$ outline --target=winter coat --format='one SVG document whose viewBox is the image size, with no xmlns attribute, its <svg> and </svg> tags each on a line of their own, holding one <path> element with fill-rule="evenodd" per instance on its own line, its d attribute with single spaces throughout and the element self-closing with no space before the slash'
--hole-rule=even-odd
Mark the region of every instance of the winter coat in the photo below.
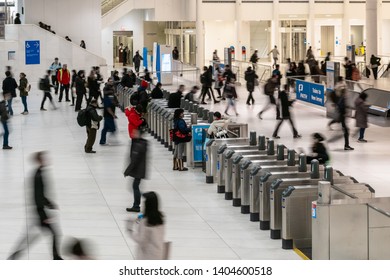
<svg viewBox="0 0 390 280">
<path fill-rule="evenodd" d="M 146 167 L 147 145 L 147 140 L 146 140 L 142 138 L 137 138 L 132 140 L 130 156 L 130 163 L 128 167 L 126 169 L 124 173 L 124 176 L 128 176 L 139 179 L 144 179 L 146 176 Z"/>
<path fill-rule="evenodd" d="M 138 54 L 137 54 L 133 57 L 133 61 L 134 65 L 139 67 L 140 65 L 141 60 L 143 60 L 142 56 L 141 56 Z"/>
<path fill-rule="evenodd" d="M 103 117 L 98 114 L 96 109 L 94 106 L 90 105 L 86 108 L 88 114 L 88 118 L 87 125 L 85 125 L 89 128 L 94 128 L 99 129 L 99 124 Z"/>
<path fill-rule="evenodd" d="M 255 79 L 259 78 L 258 77 L 255 71 L 253 70 L 248 71 L 248 69 L 245 73 L 245 79 L 247 83 L 246 84 L 247 89 L 249 92 L 253 92 L 255 87 Z"/>
<path fill-rule="evenodd" d="M 63 85 L 69 85 L 71 81 L 71 75 L 68 69 L 66 69 L 66 70 L 62 68 L 58 70 L 57 77 L 58 82 Z"/>
<path fill-rule="evenodd" d="M 152 90 L 151 94 L 151 98 L 154 99 L 162 99 L 163 97 L 163 93 L 161 89 L 162 88 L 156 87 Z"/>
<path fill-rule="evenodd" d="M 134 107 L 133 107 L 129 110 L 127 107 L 125 110 L 125 114 L 128 119 L 128 129 L 129 135 L 131 139 L 134 139 L 135 135 L 135 133 L 143 122 L 140 115 L 137 113 Z"/>
<path fill-rule="evenodd" d="M 16 88 L 18 88 L 18 86 L 15 80 L 15 79 L 10 76 L 11 77 L 6 77 L 3 81 L 3 82 L 2 86 L 3 94 L 8 93 L 10 93 L 12 97 L 16 97 Z"/>
<path fill-rule="evenodd" d="M 172 93 L 169 95 L 168 104 L 168 108 L 180 108 L 180 105 L 182 96 L 182 92 L 178 91 L 176 93 Z"/>
<path fill-rule="evenodd" d="M 85 95 L 86 93 L 85 80 L 79 76 L 77 76 L 75 80 L 76 94 L 79 95 Z"/>
<path fill-rule="evenodd" d="M 312 151 L 315 153 L 317 153 L 317 155 L 316 159 L 319 160 L 320 163 L 324 163 L 329 160 L 329 156 L 325 147 L 323 144 L 323 143 L 318 142 L 320 143 L 316 143 L 312 148 Z"/>
<path fill-rule="evenodd" d="M 25 78 L 21 78 L 20 81 L 18 89 L 20 90 L 20 96 L 28 96 L 28 92 L 27 90 L 28 84 L 28 80 L 24 77 Z"/>
<path fill-rule="evenodd" d="M 360 98 L 357 98 L 355 101 L 355 105 L 356 111 L 355 115 L 356 121 L 356 127 L 362 128 L 366 128 L 368 127 L 368 123 L 367 116 L 370 105 L 368 104 Z"/>
</svg>

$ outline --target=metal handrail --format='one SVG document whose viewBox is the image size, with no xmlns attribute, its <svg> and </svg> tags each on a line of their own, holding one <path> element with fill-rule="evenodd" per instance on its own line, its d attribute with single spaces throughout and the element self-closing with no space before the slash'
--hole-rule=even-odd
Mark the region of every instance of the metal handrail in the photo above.
<svg viewBox="0 0 390 280">
<path fill-rule="evenodd" d="M 101 14 L 102 16 L 106 14 L 113 9 L 121 4 L 127 0 L 103 0 L 101 4 Z"/>
</svg>

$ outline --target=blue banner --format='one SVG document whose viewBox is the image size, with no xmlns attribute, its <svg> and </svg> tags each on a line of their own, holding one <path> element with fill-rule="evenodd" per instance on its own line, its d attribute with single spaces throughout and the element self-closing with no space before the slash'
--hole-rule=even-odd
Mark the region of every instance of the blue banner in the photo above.
<svg viewBox="0 0 390 280">
<path fill-rule="evenodd" d="M 32 41 L 25 41 L 25 64 L 28 65 L 36 64 L 40 64 L 40 42 L 39 40 L 36 40 Z"/>
<path fill-rule="evenodd" d="M 210 124 L 203 124 L 201 125 L 192 125 L 192 131 L 193 151 L 193 161 L 196 162 L 202 162 L 203 160 L 203 154 L 205 151 L 204 146 L 203 131 L 204 129 L 209 128 Z"/>
<path fill-rule="evenodd" d="M 148 50 L 145 46 L 143 49 L 143 66 L 149 70 L 148 65 Z"/>
<path fill-rule="evenodd" d="M 324 98 L 325 94 L 325 89 L 323 85 L 321 84 L 312 83 L 300 80 L 296 80 L 296 98 L 300 100 L 321 106 L 324 106 L 325 101 Z"/>
</svg>

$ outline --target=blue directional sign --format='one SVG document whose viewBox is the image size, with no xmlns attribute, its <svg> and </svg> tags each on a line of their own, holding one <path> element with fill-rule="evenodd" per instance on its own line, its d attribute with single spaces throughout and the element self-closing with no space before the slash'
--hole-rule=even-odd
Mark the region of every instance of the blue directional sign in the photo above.
<svg viewBox="0 0 390 280">
<path fill-rule="evenodd" d="M 321 106 L 324 106 L 324 94 L 325 90 L 323 85 L 299 80 L 296 80 L 296 98 L 300 100 Z"/>
<path fill-rule="evenodd" d="M 25 64 L 27 65 L 40 64 L 40 42 L 39 40 L 35 40 L 33 41 L 25 41 Z"/>
</svg>

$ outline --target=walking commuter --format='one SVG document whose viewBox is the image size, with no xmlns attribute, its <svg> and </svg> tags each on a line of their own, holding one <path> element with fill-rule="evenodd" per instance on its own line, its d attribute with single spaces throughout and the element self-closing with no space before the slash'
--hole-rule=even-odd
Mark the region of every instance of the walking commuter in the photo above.
<svg viewBox="0 0 390 280">
<path fill-rule="evenodd" d="M 59 242 L 59 234 L 57 229 L 58 227 L 55 222 L 56 219 L 49 214 L 50 212 L 45 211 L 46 208 L 51 209 L 58 209 L 58 206 L 51 200 L 46 196 L 46 191 L 47 187 L 46 182 L 48 181 L 46 177 L 46 170 L 48 165 L 48 161 L 46 153 L 47 152 L 41 151 L 34 154 L 34 161 L 38 166 L 35 172 L 33 183 L 34 195 L 34 202 L 39 219 L 39 226 L 42 230 L 46 230 L 50 231 L 52 238 L 52 254 L 53 260 L 63 260 L 60 254 L 59 249 L 60 249 Z M 12 254 L 7 259 L 12 260 L 18 259 L 23 251 L 28 249 L 28 246 L 32 246 L 32 241 L 34 241 L 38 236 L 31 238 L 31 231 L 29 230 L 18 244 Z"/>
<path fill-rule="evenodd" d="M 47 111 L 44 107 L 45 102 L 47 97 L 52 105 L 53 109 L 57 109 L 54 103 L 53 98 L 51 94 L 51 87 L 53 87 L 55 86 L 50 84 L 49 76 L 50 76 L 52 71 L 51 70 L 47 70 L 47 75 L 44 76 L 41 81 L 42 83 L 41 91 L 42 90 L 44 94 L 43 99 L 41 103 L 40 110 L 43 111 Z"/>
<path fill-rule="evenodd" d="M 20 75 L 19 87 L 20 95 L 24 109 L 22 113 L 20 114 L 26 115 L 30 112 L 28 112 L 27 99 L 28 93 L 31 87 L 30 86 L 27 79 L 26 80 L 26 75 L 22 72 Z"/>
<path fill-rule="evenodd" d="M 182 95 L 185 89 L 185 87 L 184 85 L 180 85 L 178 91 L 169 95 L 168 104 L 168 108 L 180 108 L 181 98 L 183 97 Z"/>
<path fill-rule="evenodd" d="M 236 106 L 235 99 L 237 99 L 237 94 L 235 86 L 235 79 L 233 78 L 231 78 L 229 82 L 226 82 L 224 89 L 224 95 L 227 100 L 227 105 L 224 113 L 227 115 L 229 115 L 228 111 L 230 107 L 232 107 L 236 116 L 238 116 L 239 115 L 236 109 Z"/>
<path fill-rule="evenodd" d="M 281 84 L 282 75 L 280 71 L 280 66 L 281 65 L 277 64 L 276 63 L 275 68 L 272 72 L 272 76 L 276 76 L 277 83 L 278 87 L 279 88 Z"/>
<path fill-rule="evenodd" d="M 213 62 L 214 63 L 219 63 L 220 61 L 220 59 L 217 53 L 217 51 L 216 49 L 213 53 L 213 60 L 212 58 Z"/>
<path fill-rule="evenodd" d="M 146 170 L 147 148 L 148 144 L 146 139 L 142 138 L 142 134 L 143 130 L 141 129 L 137 129 L 137 133 L 132 139 L 131 149 L 130 154 L 130 163 L 124 173 L 124 177 L 129 176 L 134 178 L 132 188 L 133 186 L 133 192 L 134 200 L 133 204 L 131 208 L 126 208 L 126 212 L 140 212 L 141 195 L 140 188 L 141 179 L 144 179 L 146 176 Z"/>
<path fill-rule="evenodd" d="M 88 102 L 89 104 L 90 100 L 94 99 L 98 100 L 100 94 L 99 93 L 100 87 L 98 77 L 95 70 L 91 70 L 90 74 L 87 79 L 88 84 L 89 94 Z"/>
<path fill-rule="evenodd" d="M 201 94 L 199 98 L 201 99 L 201 104 L 208 104 L 204 101 L 206 96 L 206 95 L 210 90 L 214 103 L 218 103 L 220 102 L 216 100 L 213 92 L 211 88 L 212 84 L 212 74 L 210 70 L 207 66 L 204 66 L 203 68 L 204 72 L 202 73 L 200 77 L 200 81 L 202 85 Z"/>
<path fill-rule="evenodd" d="M 248 67 L 246 72 L 245 73 L 246 86 L 249 93 L 246 103 L 247 105 L 251 105 L 250 101 L 251 103 L 252 101 L 252 106 L 255 102 L 255 101 L 252 94 L 255 88 L 256 79 L 258 79 L 258 77 L 255 71 L 250 67 Z"/>
<path fill-rule="evenodd" d="M 187 142 L 183 142 L 183 140 L 176 139 L 174 142 L 175 145 L 173 159 L 173 170 L 184 171 L 188 171 L 188 168 L 185 168 L 183 162 L 183 158 L 185 147 L 185 143 Z M 191 128 L 189 128 L 183 118 L 184 116 L 184 110 L 180 108 L 175 110 L 174 115 L 174 128 L 172 128 L 176 131 L 178 131 L 183 135 L 187 135 L 191 132 Z"/>
<path fill-rule="evenodd" d="M 381 62 L 380 64 L 381 58 L 377 57 L 373 54 L 372 54 L 370 59 L 370 63 L 371 67 L 374 77 L 375 80 L 377 80 L 378 69 L 381 64 Z"/>
<path fill-rule="evenodd" d="M 172 51 L 172 56 L 173 60 L 179 60 L 179 52 L 177 48 L 177 47 L 176 45 Z"/>
<path fill-rule="evenodd" d="M 58 58 L 56 57 L 54 61 L 51 65 L 49 69 L 51 70 L 51 82 L 55 89 L 55 94 L 58 94 L 59 86 L 58 80 L 57 77 L 58 72 L 62 67 L 61 63 L 60 63 Z"/>
<path fill-rule="evenodd" d="M 221 91 L 222 86 L 223 88 L 223 80 L 222 73 L 219 67 L 220 66 L 216 66 L 214 72 L 214 89 L 216 89 L 218 93 L 218 98 L 222 98 Z"/>
<path fill-rule="evenodd" d="M 195 96 L 197 93 L 199 89 L 199 87 L 195 85 L 196 86 L 193 86 L 191 90 L 185 95 L 185 100 L 187 100 L 194 103 L 197 103 L 196 99 L 195 101 Z"/>
<path fill-rule="evenodd" d="M 88 106 L 86 110 L 87 116 L 87 126 L 86 124 L 87 139 L 86 143 L 84 147 L 85 153 L 95 153 L 97 152 L 93 150 L 93 146 L 95 142 L 96 138 L 96 134 L 99 127 L 100 122 L 103 118 L 102 116 L 98 115 L 96 108 L 98 107 L 98 104 L 96 99 L 92 99 Z"/>
<path fill-rule="evenodd" d="M 352 80 L 352 63 L 347 56 L 346 58 L 345 56 L 344 60 L 345 64 L 343 66 L 345 69 L 345 80 L 348 81 Z"/>
<path fill-rule="evenodd" d="M 10 147 L 9 144 L 9 132 L 8 123 L 9 115 L 7 109 L 7 105 L 6 103 L 9 98 L 11 98 L 11 94 L 10 93 L 6 93 L 5 95 L 4 93 L 4 98 L 1 102 L 0 100 L 0 120 L 2 124 L 3 128 L 3 149 L 12 149 L 11 145 Z"/>
<path fill-rule="evenodd" d="M 122 57 L 123 65 L 124 66 L 126 66 L 127 65 L 128 55 L 129 50 L 127 46 L 125 46 L 122 53 L 123 59 Z"/>
<path fill-rule="evenodd" d="M 143 60 L 143 58 L 139 53 L 139 51 L 136 51 L 136 53 L 134 57 L 133 56 L 133 60 L 135 71 L 137 73 L 137 77 L 139 75 L 139 71 L 141 60 Z"/>
<path fill-rule="evenodd" d="M 7 100 L 7 104 L 8 112 L 10 116 L 13 116 L 12 101 L 14 100 L 12 99 L 16 97 L 16 90 L 18 87 L 18 86 L 15 80 L 12 76 L 12 75 L 11 71 L 6 71 L 5 73 L 6 77 L 3 81 L 2 85 L 3 95 L 7 94 L 8 92 L 10 95 L 10 96 Z"/>
<path fill-rule="evenodd" d="M 306 53 L 306 58 L 309 59 L 313 57 L 314 59 L 313 51 L 312 50 L 312 46 L 309 46 L 309 47 Z"/>
<path fill-rule="evenodd" d="M 293 132 L 293 137 L 296 138 L 301 138 L 301 135 L 298 134 L 298 132 L 295 127 L 291 116 L 290 109 L 290 108 L 295 100 L 289 100 L 288 93 L 288 84 L 284 85 L 284 90 L 280 91 L 279 92 L 279 96 L 281 107 L 282 118 L 279 121 L 272 136 L 274 138 L 279 139 L 278 132 L 281 125 L 284 121 L 284 120 L 288 120 L 290 122 Z"/>
<path fill-rule="evenodd" d="M 67 68 L 67 64 L 64 64 L 62 68 L 59 70 L 58 71 L 57 78 L 58 82 L 60 85 L 60 91 L 59 100 L 57 101 L 61 102 L 62 100 L 64 90 L 65 92 L 65 98 L 66 102 L 70 102 L 69 95 L 69 91 L 71 79 L 71 76 L 69 71 Z"/>
<path fill-rule="evenodd" d="M 327 61 L 331 61 L 331 52 L 327 52 L 327 56 L 326 56 L 324 61 L 327 62 Z"/>
<path fill-rule="evenodd" d="M 107 132 L 111 132 L 114 136 L 115 135 L 116 129 L 115 120 L 117 117 L 115 113 L 115 110 L 117 106 L 117 100 L 115 96 L 115 90 L 113 81 L 111 77 L 110 77 L 107 82 L 103 90 L 104 94 L 104 100 L 103 98 L 104 107 L 104 111 L 103 115 L 104 121 L 104 125 L 101 133 L 101 137 L 99 143 L 101 145 L 105 145 L 106 143 L 106 138 Z"/>
<path fill-rule="evenodd" d="M 274 47 L 268 54 L 269 56 L 272 52 L 272 57 L 274 62 L 273 65 L 275 67 L 277 63 L 279 54 L 279 52 L 276 45 Z"/>
<path fill-rule="evenodd" d="M 356 111 L 355 115 L 356 123 L 356 127 L 358 127 L 359 133 L 359 135 L 358 142 L 362 143 L 366 143 L 367 141 L 364 137 L 365 131 L 368 126 L 368 110 L 370 106 L 366 101 L 368 95 L 364 92 L 363 91 L 355 101 L 355 107 Z"/>
<path fill-rule="evenodd" d="M 145 201 L 143 215 L 135 220 L 129 220 L 127 228 L 131 237 L 137 244 L 137 250 L 135 258 L 137 260 L 161 260 L 166 258 L 164 237 L 165 239 L 165 227 L 162 213 L 159 210 L 158 198 L 155 192 L 148 192 L 143 194 Z"/>
<path fill-rule="evenodd" d="M 85 74 L 84 70 L 79 70 L 77 74 L 77 76 L 75 80 L 76 100 L 75 111 L 77 112 L 81 110 L 83 97 L 85 97 L 85 99 L 88 106 L 88 101 L 86 95 L 86 88 L 85 84 L 86 84 L 85 78 Z"/>
<path fill-rule="evenodd" d="M 257 115 L 259 119 L 262 119 L 262 114 L 266 111 L 273 105 L 276 107 L 276 118 L 277 120 L 280 119 L 280 111 L 279 106 L 274 96 L 275 89 L 279 88 L 278 87 L 278 85 L 277 76 L 274 75 L 273 77 L 268 80 L 264 87 L 264 94 L 269 96 L 269 101 Z"/>
<path fill-rule="evenodd" d="M 258 54 L 258 50 L 256 49 L 253 54 L 252 54 L 250 58 L 250 62 L 252 63 L 252 67 L 254 70 L 255 72 L 257 68 L 257 64 L 259 60 Z"/>
</svg>

